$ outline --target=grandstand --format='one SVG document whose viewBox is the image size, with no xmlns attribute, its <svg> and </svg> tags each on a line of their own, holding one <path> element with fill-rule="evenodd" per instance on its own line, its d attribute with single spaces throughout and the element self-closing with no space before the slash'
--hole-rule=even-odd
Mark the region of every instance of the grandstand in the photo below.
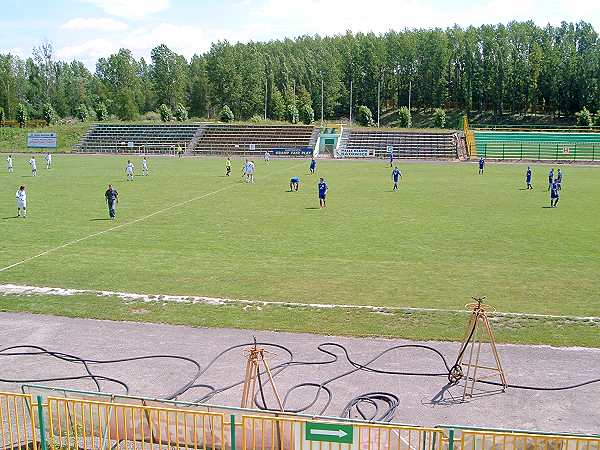
<svg viewBox="0 0 600 450">
<path fill-rule="evenodd" d="M 403 131 L 385 130 L 369 128 L 354 128 L 350 129 L 344 129 L 337 152 L 338 157 L 388 157 L 391 148 L 396 158 L 456 158 L 459 139 L 455 132 L 439 132 Z"/>
<path fill-rule="evenodd" d="M 277 154 L 296 155 L 312 155 L 319 135 L 319 129 L 312 126 L 296 125 L 242 125 L 206 124 L 202 134 L 196 143 L 193 149 L 194 154 L 213 155 L 229 154 L 234 155 L 244 155 L 261 154 L 267 151 Z"/>
<path fill-rule="evenodd" d="M 178 147 L 185 151 L 194 141 L 202 131 L 202 126 L 198 124 L 179 124 L 175 125 L 161 124 L 146 125 L 142 124 L 94 124 L 83 137 L 80 143 L 76 146 L 76 150 L 81 152 L 108 153 L 147 153 L 151 154 L 174 153 Z"/>
<path fill-rule="evenodd" d="M 475 144 L 471 156 L 495 159 L 523 160 L 586 161 L 594 161 L 600 159 L 600 133 L 537 131 L 502 131 L 480 130 L 474 129 Z"/>
</svg>

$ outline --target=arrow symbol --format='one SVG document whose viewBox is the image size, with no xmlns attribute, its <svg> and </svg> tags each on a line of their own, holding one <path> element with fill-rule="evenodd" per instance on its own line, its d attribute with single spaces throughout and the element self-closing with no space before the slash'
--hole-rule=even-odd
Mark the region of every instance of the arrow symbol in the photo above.
<svg viewBox="0 0 600 450">
<path fill-rule="evenodd" d="M 340 438 L 344 437 L 348 435 L 349 434 L 342 430 L 321 430 L 311 429 L 311 434 L 315 435 L 336 436 Z"/>
</svg>

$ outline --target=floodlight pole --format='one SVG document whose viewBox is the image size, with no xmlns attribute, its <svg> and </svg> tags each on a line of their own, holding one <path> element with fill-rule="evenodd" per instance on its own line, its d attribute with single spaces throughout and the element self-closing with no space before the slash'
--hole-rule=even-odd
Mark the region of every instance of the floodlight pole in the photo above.
<svg viewBox="0 0 600 450">
<path fill-rule="evenodd" d="M 267 79 L 265 77 L 265 89 L 264 108 L 264 120 L 267 120 L 267 99 L 268 95 L 267 91 L 268 91 L 267 83 Z"/>
<path fill-rule="evenodd" d="M 323 73 L 321 70 L 321 127 L 323 126 L 324 122 L 324 82 Z"/>
<path fill-rule="evenodd" d="M 352 124 L 352 113 L 353 107 L 352 103 L 353 87 L 353 82 L 351 78 L 350 83 L 350 93 L 349 112 L 349 123 Z"/>
<path fill-rule="evenodd" d="M 379 79 L 378 84 L 377 103 L 377 126 L 380 127 L 380 96 L 381 82 Z"/>
<path fill-rule="evenodd" d="M 408 107 L 409 113 L 411 110 L 411 98 L 412 84 L 412 80 L 409 80 L 409 88 L 408 103 Z"/>
</svg>

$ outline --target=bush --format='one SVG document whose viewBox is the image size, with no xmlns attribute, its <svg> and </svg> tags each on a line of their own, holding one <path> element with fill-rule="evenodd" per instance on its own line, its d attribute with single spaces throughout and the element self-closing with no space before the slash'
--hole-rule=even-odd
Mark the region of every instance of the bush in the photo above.
<svg viewBox="0 0 600 450">
<path fill-rule="evenodd" d="M 587 127 L 591 127 L 593 124 L 593 120 L 592 115 L 589 110 L 585 107 L 582 110 L 577 113 L 576 112 L 577 120 L 577 124 L 578 126 Z"/>
<path fill-rule="evenodd" d="M 371 111 L 367 106 L 363 105 L 362 105 L 358 107 L 357 112 L 357 121 L 360 125 L 369 127 L 374 125 L 373 116 Z"/>
<path fill-rule="evenodd" d="M 288 104 L 287 106 L 286 113 L 286 117 L 289 122 L 293 124 L 297 124 L 299 121 L 299 113 L 298 109 L 295 104 Z"/>
<path fill-rule="evenodd" d="M 16 119 L 19 124 L 20 128 L 24 128 L 28 117 L 26 107 L 21 103 L 17 104 Z"/>
<path fill-rule="evenodd" d="M 164 122 L 168 122 L 172 120 L 173 120 L 173 116 L 171 108 L 165 104 L 161 104 L 159 108 L 159 113 L 162 121 Z"/>
<path fill-rule="evenodd" d="M 308 104 L 303 104 L 305 105 L 302 105 L 299 112 L 300 116 L 300 120 L 306 125 L 311 125 L 314 121 L 314 111 L 312 107 Z"/>
<path fill-rule="evenodd" d="M 248 120 L 252 123 L 260 123 L 264 121 L 264 118 L 261 116 L 257 114 L 255 114 Z"/>
<path fill-rule="evenodd" d="M 176 106 L 174 111 L 174 115 L 177 121 L 182 122 L 188 120 L 188 113 L 186 108 L 180 103 L 179 102 Z"/>
<path fill-rule="evenodd" d="M 76 114 L 77 118 L 82 122 L 86 122 L 89 118 L 89 111 L 86 105 L 85 104 L 81 104 L 77 107 Z"/>
<path fill-rule="evenodd" d="M 434 111 L 434 116 L 433 114 L 434 122 L 434 126 L 437 128 L 445 128 L 446 120 L 446 111 L 442 108 L 436 108 Z"/>
<path fill-rule="evenodd" d="M 95 107 L 95 111 L 97 120 L 99 121 L 103 121 L 107 119 L 108 117 L 108 110 L 105 103 L 103 102 L 98 102 Z"/>
<path fill-rule="evenodd" d="M 596 126 L 600 126 L 600 110 L 598 110 L 596 114 L 595 123 Z M 1 111 L 0 113 L 1 115 Z"/>
<path fill-rule="evenodd" d="M 412 118 L 410 110 L 406 107 L 401 107 L 398 111 L 398 125 L 403 128 L 410 128 L 412 125 Z"/>
<path fill-rule="evenodd" d="M 45 103 L 43 106 L 43 118 L 48 126 L 56 122 L 58 116 L 56 112 L 50 103 Z"/>
<path fill-rule="evenodd" d="M 145 113 L 144 113 L 141 118 L 145 121 L 156 122 L 160 120 L 161 120 L 161 118 L 160 114 L 155 111 L 149 111 Z"/>
<path fill-rule="evenodd" d="M 0 122 L 3 122 L 5 119 L 5 113 L 3 107 L 0 106 Z"/>
<path fill-rule="evenodd" d="M 219 120 L 226 123 L 233 122 L 235 119 L 234 115 L 232 111 L 229 107 L 228 105 L 224 105 L 219 115 Z"/>
</svg>

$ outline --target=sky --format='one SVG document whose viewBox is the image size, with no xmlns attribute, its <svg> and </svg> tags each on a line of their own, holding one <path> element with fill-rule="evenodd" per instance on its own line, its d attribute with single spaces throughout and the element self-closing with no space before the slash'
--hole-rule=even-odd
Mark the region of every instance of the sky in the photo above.
<svg viewBox="0 0 600 450">
<path fill-rule="evenodd" d="M 532 20 L 542 26 L 548 23 L 559 25 L 561 21 L 588 21 L 600 32 L 600 8 L 595 0 L 303 0 L 20 0 L 0 0 L 0 53 L 11 53 L 23 57 L 29 56 L 34 47 L 45 41 L 52 43 L 57 60 L 82 60 L 92 71 L 98 58 L 107 56 L 123 47 L 131 50 L 136 57 L 145 57 L 148 61 L 151 48 L 163 43 L 187 58 L 210 49 L 211 43 L 221 40 L 232 42 L 259 41 L 317 33 L 324 35 L 343 33 L 347 30 L 355 32 L 383 32 L 393 29 L 443 27 L 504 23 L 514 20 Z"/>
</svg>

